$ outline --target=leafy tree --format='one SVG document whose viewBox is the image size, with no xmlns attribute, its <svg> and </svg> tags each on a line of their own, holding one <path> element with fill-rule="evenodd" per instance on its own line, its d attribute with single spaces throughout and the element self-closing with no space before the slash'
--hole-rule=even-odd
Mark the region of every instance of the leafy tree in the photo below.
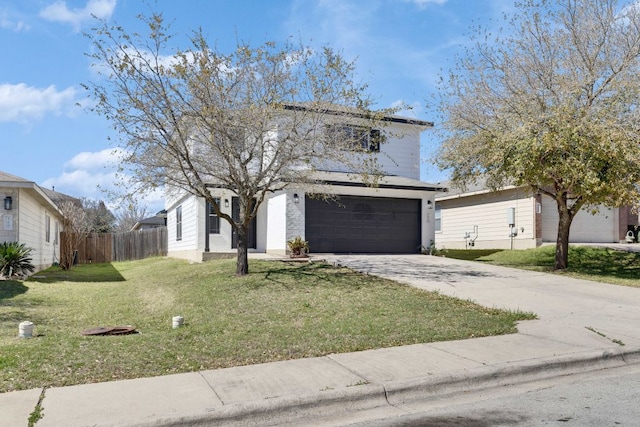
<svg viewBox="0 0 640 427">
<path fill-rule="evenodd" d="M 353 80 L 354 66 L 328 47 L 318 50 L 289 42 L 282 45 L 270 42 L 257 47 L 238 42 L 234 52 L 224 53 L 207 41 L 201 31 L 195 31 L 186 50 L 170 50 L 174 39 L 161 13 L 141 18 L 148 29 L 148 34 L 129 33 L 121 27 L 102 24 L 89 34 L 94 46 L 91 56 L 106 80 L 87 84 L 97 102 L 95 111 L 110 120 L 120 136 L 124 154 L 121 172 L 130 178 L 127 182 L 127 193 L 154 189 L 160 186 L 205 198 L 213 207 L 217 215 L 231 224 L 238 236 L 237 275 L 248 274 L 247 248 L 250 223 L 268 194 L 285 188 L 292 183 L 312 182 L 315 168 L 337 161 L 368 178 L 378 176 L 379 170 L 374 156 L 368 156 L 365 151 L 348 156 L 346 149 L 354 151 L 354 142 L 340 132 L 328 132 L 328 124 L 344 122 L 345 117 L 366 127 L 371 127 L 390 111 L 370 112 L 370 99 L 364 94 L 366 86 Z M 238 197 L 240 212 L 238 221 L 222 211 L 209 190 L 227 190 Z"/>
<path fill-rule="evenodd" d="M 88 222 L 90 228 L 89 232 L 102 233 L 108 233 L 114 231 L 116 220 L 116 218 L 110 210 L 106 206 L 103 200 L 98 201 L 84 198 L 82 200 L 82 207 L 86 214 L 86 219 Z"/>
<path fill-rule="evenodd" d="M 2 242 L 0 245 L 0 275 L 10 278 L 18 274 L 27 274 L 35 270 L 31 256 L 32 249 L 27 247 L 23 244 L 16 242 Z"/>
<path fill-rule="evenodd" d="M 484 176 L 493 189 L 508 184 L 529 187 L 533 193 L 550 197 L 556 202 L 559 215 L 555 269 L 566 269 L 568 265 L 568 245 L 571 222 L 580 210 L 603 204 L 613 207 L 637 204 L 640 199 L 640 121 L 638 105 L 640 98 L 640 8 L 634 4 L 621 5 L 617 0 L 526 0 L 516 5 L 517 9 L 506 21 L 505 29 L 496 36 L 479 31 L 473 47 L 457 60 L 457 66 L 442 83 L 441 92 L 444 138 L 438 155 L 441 168 L 451 170 L 453 180 L 462 185 Z"/>
</svg>

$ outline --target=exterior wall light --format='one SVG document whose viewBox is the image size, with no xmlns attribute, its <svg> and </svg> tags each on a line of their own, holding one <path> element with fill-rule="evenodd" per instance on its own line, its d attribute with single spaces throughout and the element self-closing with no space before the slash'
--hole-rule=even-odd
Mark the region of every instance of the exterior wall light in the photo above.
<svg viewBox="0 0 640 427">
<path fill-rule="evenodd" d="M 432 209 L 433 207 L 432 201 L 430 200 L 428 200 L 427 203 L 427 209 Z"/>
<path fill-rule="evenodd" d="M 227 199 L 224 200 L 224 205 L 225 207 L 229 207 L 229 200 Z"/>
<path fill-rule="evenodd" d="M 299 195 L 296 193 L 294 193 L 293 198 L 294 203 L 299 203 Z"/>
<path fill-rule="evenodd" d="M 6 196 L 4 200 L 4 209 L 7 210 L 11 210 L 12 208 L 12 197 L 10 196 Z"/>
</svg>

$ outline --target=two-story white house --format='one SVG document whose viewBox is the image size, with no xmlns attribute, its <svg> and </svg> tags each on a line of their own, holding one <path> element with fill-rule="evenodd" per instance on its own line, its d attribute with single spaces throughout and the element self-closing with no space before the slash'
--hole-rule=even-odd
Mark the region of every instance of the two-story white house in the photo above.
<svg viewBox="0 0 640 427">
<path fill-rule="evenodd" d="M 338 163 L 324 164 L 314 175 L 314 185 L 292 182 L 284 189 L 271 193 L 261 205 L 251 228 L 249 243 L 249 251 L 282 254 L 287 253 L 287 242 L 298 235 L 308 241 L 311 253 L 419 253 L 422 247 L 428 247 L 435 240 L 434 214 L 435 194 L 444 188 L 420 181 L 420 133 L 434 125 L 429 122 L 392 115 L 383 117 L 384 126 L 371 130 L 372 134 L 383 135 L 385 142 L 372 147 L 384 174 L 374 187 L 366 185 L 357 173 L 350 173 Z M 165 203 L 168 232 L 168 255 L 198 261 L 221 254 L 233 254 L 237 245 L 237 239 L 231 225 L 219 218 L 205 200 L 189 194 L 168 192 Z M 211 192 L 223 212 L 237 218 L 239 211 L 238 197 L 230 190 L 211 188 Z"/>
</svg>

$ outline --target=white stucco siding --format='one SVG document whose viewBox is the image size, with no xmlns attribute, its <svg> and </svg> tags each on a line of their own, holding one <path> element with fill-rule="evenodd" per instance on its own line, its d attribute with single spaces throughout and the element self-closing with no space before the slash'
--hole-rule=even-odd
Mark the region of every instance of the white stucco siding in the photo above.
<svg viewBox="0 0 640 427">
<path fill-rule="evenodd" d="M 441 231 L 436 231 L 435 240 L 437 248 L 465 248 L 468 241 L 465 241 L 465 233 L 470 233 L 473 239 L 476 227 L 478 232 L 474 244 L 475 249 L 487 248 L 504 249 L 511 247 L 510 231 L 507 220 L 507 209 L 515 208 L 516 227 L 519 234 L 513 239 L 514 249 L 530 248 L 536 246 L 535 229 L 535 199 L 521 190 L 514 189 L 481 194 L 472 196 L 442 200 L 437 203 L 441 208 Z"/>
<path fill-rule="evenodd" d="M 292 239 L 298 236 L 305 239 L 305 191 L 290 189 L 289 190 L 277 192 L 265 203 L 265 216 L 268 216 L 266 223 L 265 233 L 267 237 L 266 251 L 272 253 L 284 254 L 288 249 L 287 242 Z M 260 227 L 258 227 L 258 234 L 260 235 Z M 295 196 L 297 194 L 297 203 Z"/>
<path fill-rule="evenodd" d="M 587 208 L 583 208 L 575 217 L 571 226 L 569 239 L 570 243 L 619 243 L 618 226 L 619 213 L 617 208 L 608 208 L 600 205 L 599 213 L 592 215 Z M 548 197 L 542 197 L 542 217 L 543 231 L 542 236 L 543 242 L 555 242 L 557 239 L 557 234 L 559 217 L 555 201 Z"/>
<path fill-rule="evenodd" d="M 266 206 L 265 212 L 266 220 L 264 232 L 266 236 L 266 251 L 271 252 L 284 254 L 287 248 L 286 244 L 287 238 L 287 211 L 287 192 L 278 192 L 272 196 L 265 202 Z"/>
</svg>

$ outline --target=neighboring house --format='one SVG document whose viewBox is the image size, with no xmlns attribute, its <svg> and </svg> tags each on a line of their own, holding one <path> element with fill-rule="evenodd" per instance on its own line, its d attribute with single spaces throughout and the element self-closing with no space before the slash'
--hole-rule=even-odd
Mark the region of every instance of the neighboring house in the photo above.
<svg viewBox="0 0 640 427">
<path fill-rule="evenodd" d="M 2 224 L 0 228 L 0 241 L 7 242 L 19 242 L 32 249 L 32 264 L 36 267 L 36 271 L 46 268 L 59 261 L 60 251 L 60 235 L 62 220 L 62 216 L 52 197 L 56 195 L 65 196 L 40 187 L 32 181 L 5 173 L 0 171 L 0 199 L 3 203 L 1 208 Z"/>
<path fill-rule="evenodd" d="M 477 249 L 519 249 L 534 248 L 545 243 L 555 243 L 557 239 L 558 215 L 555 201 L 546 196 L 533 194 L 525 188 L 509 186 L 494 192 L 481 185 L 471 186 L 464 191 L 450 187 L 448 192 L 439 194 L 436 198 L 436 225 L 435 240 L 437 249 L 448 248 L 452 249 L 473 247 Z M 615 243 L 624 242 L 629 228 L 638 224 L 638 216 L 631 213 L 630 208 L 610 208 L 599 205 L 599 212 L 592 215 L 590 209 L 586 206 L 577 214 L 572 223 L 570 233 L 570 243 Z"/>
<path fill-rule="evenodd" d="M 249 240 L 249 251 L 287 254 L 287 242 L 298 235 L 308 241 L 312 253 L 419 253 L 422 247 L 428 247 L 434 239 L 434 206 L 435 194 L 444 188 L 420 181 L 420 135 L 423 130 L 432 127 L 432 123 L 396 116 L 389 116 L 384 119 L 389 125 L 371 132 L 383 132 L 388 140 L 374 150 L 385 173 L 376 188 L 365 186 L 357 174 L 349 174 L 338 165 L 326 166 L 327 170 L 316 174 L 314 187 L 293 184 L 285 190 L 274 192 L 261 205 L 252 227 Z M 216 216 L 204 200 L 188 194 L 173 195 L 168 193 L 166 201 L 168 236 L 168 255 L 200 261 L 218 253 L 234 253 L 238 243 L 230 224 Z M 239 212 L 238 199 L 228 190 L 211 189 L 212 195 L 217 198 L 222 211 L 237 218 Z M 329 199 L 310 196 L 310 193 L 328 195 Z"/>
<path fill-rule="evenodd" d="M 138 231 L 157 228 L 161 227 L 166 226 L 167 216 L 165 210 L 161 210 L 154 216 L 142 219 L 134 224 L 130 231 Z"/>
</svg>

